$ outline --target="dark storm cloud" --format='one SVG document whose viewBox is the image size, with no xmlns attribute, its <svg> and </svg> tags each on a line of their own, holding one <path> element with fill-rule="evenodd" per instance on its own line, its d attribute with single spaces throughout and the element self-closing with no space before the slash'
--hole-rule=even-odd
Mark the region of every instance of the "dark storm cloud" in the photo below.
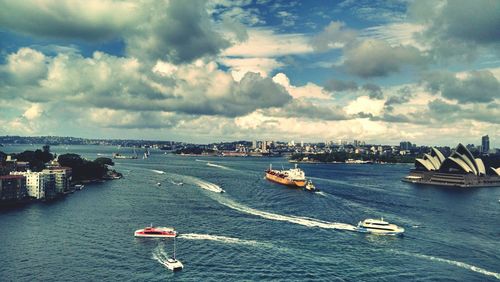
<svg viewBox="0 0 500 282">
<path fill-rule="evenodd" d="M 398 105 L 403 104 L 409 102 L 412 97 L 414 96 L 409 87 L 403 87 L 397 91 L 397 94 L 388 98 L 385 103 L 384 106 L 386 110 L 391 111 L 393 110 L 393 105 Z"/>
<path fill-rule="evenodd" d="M 409 8 L 408 12 L 411 18 L 417 22 L 425 25 L 427 27 L 420 35 L 416 36 L 419 40 L 430 46 L 429 55 L 435 61 L 447 61 L 451 59 L 458 61 L 473 61 L 482 52 L 488 52 L 499 55 L 500 33 L 500 1 L 490 0 L 480 0 L 476 1 L 460 0 L 452 1 L 413 1 Z"/>
<path fill-rule="evenodd" d="M 427 60 L 417 48 L 409 46 L 390 46 L 387 42 L 379 40 L 369 39 L 354 44 L 344 49 L 346 59 L 343 66 L 347 72 L 363 78 L 378 77 L 383 77 L 395 72 L 399 72 L 402 67 L 407 65 L 420 66 L 425 64 Z"/>
<path fill-rule="evenodd" d="M 126 110 L 130 112 L 150 111 L 200 115 L 216 115 L 234 117 L 247 114 L 259 109 L 281 106 L 288 103 L 292 98 L 282 86 L 277 84 L 270 78 L 265 78 L 256 73 L 248 73 L 238 82 L 233 80 L 230 74 L 218 70 L 213 63 L 202 65 L 195 64 L 182 66 L 180 70 L 166 77 L 151 71 L 148 65 L 142 65 L 136 59 L 116 57 L 97 52 L 89 59 L 77 54 L 63 54 L 50 58 L 32 49 L 26 48 L 11 55 L 5 65 L 0 65 L 0 97 L 4 99 L 20 98 L 32 102 L 44 103 L 63 102 L 70 106 L 101 108 L 113 110 Z M 19 74 L 31 74 L 30 77 L 36 77 L 34 83 L 27 84 L 22 80 L 9 78 Z M 34 57 L 38 60 L 25 60 Z"/>
<path fill-rule="evenodd" d="M 367 83 L 362 86 L 362 89 L 368 92 L 370 99 L 383 99 L 384 97 L 382 90 L 378 85 L 371 83 Z"/>
<path fill-rule="evenodd" d="M 234 117 L 250 113 L 257 109 L 261 109 L 273 107 L 280 107 L 292 100 L 292 98 L 282 85 L 277 84 L 270 78 L 263 78 L 257 73 L 247 72 L 243 78 L 231 88 L 230 93 L 226 96 L 209 100 L 208 103 L 200 103 L 193 101 L 185 101 L 176 109 L 191 114 L 220 115 Z M 184 107 L 189 104 L 196 107 Z"/>
<path fill-rule="evenodd" d="M 358 86 L 356 82 L 352 81 L 344 81 L 335 79 L 331 79 L 326 82 L 326 83 L 324 87 L 326 90 L 334 92 L 337 91 L 344 91 L 353 90 L 353 91 L 358 89 Z"/>
<path fill-rule="evenodd" d="M 189 62 L 207 55 L 217 55 L 220 50 L 229 46 L 229 42 L 218 33 L 214 31 L 214 26 L 205 8 L 206 1 L 202 0 L 182 1 L 178 0 L 168 1 L 148 1 L 144 2 L 128 1 L 54 1 L 48 0 L 36 1 L 32 0 L 20 1 L 0 0 L 0 28 L 37 37 L 51 38 L 74 39 L 92 42 L 116 39 L 125 40 L 127 52 L 133 56 L 154 62 L 158 59 L 167 60 L 177 63 Z M 239 38 L 245 35 L 238 30 Z"/>
<path fill-rule="evenodd" d="M 346 28 L 344 22 L 332 21 L 329 25 L 325 27 L 323 31 L 311 39 L 311 44 L 316 51 L 323 52 L 333 48 L 341 48 L 345 45 L 355 40 L 357 36 L 357 32 L 355 30 Z"/>
<path fill-rule="evenodd" d="M 465 0 L 454 0 L 441 2 L 435 1 L 413 1 L 409 9 L 409 13 L 414 19 L 431 25 L 426 31 L 426 36 L 434 38 L 438 40 L 445 40 L 451 38 L 475 42 L 481 44 L 500 43 L 500 1 L 490 0 L 477 0 L 473 1 Z M 443 3 L 443 7 L 438 7 Z"/>
<path fill-rule="evenodd" d="M 139 57 L 147 57 L 154 60 L 159 59 L 166 59 L 175 63 L 183 63 L 188 62 L 206 55 L 214 55 L 218 54 L 220 50 L 229 46 L 229 42 L 221 37 L 221 35 L 214 31 L 208 13 L 206 12 L 204 0 L 194 0 L 192 1 L 171 1 L 166 9 L 157 9 L 153 10 L 149 22 L 139 25 L 138 28 L 126 37 L 127 49 L 130 54 Z"/>
<path fill-rule="evenodd" d="M 428 112 L 421 115 L 439 122 L 449 123 L 453 123 L 465 120 L 473 120 L 497 124 L 500 124 L 500 119 L 497 118 L 500 116 L 500 108 L 491 108 L 490 105 L 480 104 L 476 104 L 466 107 L 448 103 L 440 99 L 432 100 L 428 105 Z"/>
<path fill-rule="evenodd" d="M 434 93 L 441 93 L 442 96 L 446 98 L 456 100 L 463 103 L 488 103 L 500 98 L 500 83 L 490 71 L 472 71 L 463 79 L 457 78 L 454 73 L 443 71 L 439 72 L 432 72 L 424 74 L 423 81 L 428 89 Z"/>
<path fill-rule="evenodd" d="M 344 110 L 337 106 L 332 106 L 316 105 L 310 102 L 303 100 L 293 100 L 282 108 L 269 110 L 265 113 L 271 116 L 282 117 L 292 117 L 312 119 L 323 120 L 327 121 L 344 120 L 351 119 L 352 117 L 346 114 Z"/>
</svg>

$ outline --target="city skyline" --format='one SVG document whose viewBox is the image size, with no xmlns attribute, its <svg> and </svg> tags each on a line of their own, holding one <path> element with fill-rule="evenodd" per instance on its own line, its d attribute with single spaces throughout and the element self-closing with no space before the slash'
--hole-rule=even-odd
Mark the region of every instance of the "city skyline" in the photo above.
<svg viewBox="0 0 500 282">
<path fill-rule="evenodd" d="M 500 37 L 497 30 L 500 23 L 500 2 L 494 1 L 286 1 L 155 1 L 147 2 L 125 1 L 47 1 L 0 1 L 0 135 L 44 136 L 49 135 L 117 139 L 176 140 L 197 143 L 239 140 L 293 140 L 306 142 L 332 140 L 361 140 L 375 144 L 399 144 L 402 140 L 428 145 L 481 144 L 481 136 L 489 136 L 491 149 L 500 146 Z"/>
</svg>

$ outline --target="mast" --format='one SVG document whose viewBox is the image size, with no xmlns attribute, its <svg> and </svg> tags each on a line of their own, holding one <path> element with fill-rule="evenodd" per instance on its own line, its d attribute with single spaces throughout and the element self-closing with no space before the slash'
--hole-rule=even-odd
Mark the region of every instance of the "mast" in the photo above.
<svg viewBox="0 0 500 282">
<path fill-rule="evenodd" d="M 175 257 L 176 257 L 175 254 L 176 250 L 175 241 L 175 236 L 174 239 L 174 248 L 173 255 L 173 259 L 176 260 Z"/>
</svg>

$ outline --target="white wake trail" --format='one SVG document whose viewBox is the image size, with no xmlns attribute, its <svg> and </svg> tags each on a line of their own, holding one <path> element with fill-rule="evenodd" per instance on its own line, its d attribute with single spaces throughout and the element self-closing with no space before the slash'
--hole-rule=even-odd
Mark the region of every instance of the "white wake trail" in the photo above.
<svg viewBox="0 0 500 282">
<path fill-rule="evenodd" d="M 158 246 L 153 250 L 152 254 L 152 258 L 162 264 L 164 264 L 167 259 L 168 259 L 168 255 L 164 249 L 164 248 L 163 244 L 158 244 Z"/>
<path fill-rule="evenodd" d="M 207 166 L 219 168 L 227 170 L 233 170 L 230 168 L 225 166 L 212 163 L 208 162 L 206 164 Z"/>
<path fill-rule="evenodd" d="M 151 171 L 152 171 L 159 174 L 165 174 L 165 171 L 157 170 L 152 169 Z"/>
<path fill-rule="evenodd" d="M 356 227 L 352 225 L 343 223 L 331 222 L 305 217 L 282 215 L 276 214 L 268 212 L 262 211 L 248 207 L 226 198 L 222 199 L 217 199 L 220 203 L 232 209 L 245 213 L 261 217 L 267 219 L 280 221 L 284 221 L 301 225 L 309 227 L 318 227 L 328 229 L 346 230 L 351 231 L 356 231 Z"/>
<path fill-rule="evenodd" d="M 393 253 L 409 256 L 411 256 L 424 259 L 445 263 L 469 270 L 478 273 L 485 275 L 494 277 L 499 280 L 500 280 L 500 273 L 495 272 L 487 270 L 486 269 L 469 264 L 463 262 L 446 259 L 422 254 L 412 253 L 401 251 L 396 250 L 392 250 Z"/>
<path fill-rule="evenodd" d="M 190 176 L 186 176 L 185 178 L 189 180 L 201 188 L 209 191 L 219 193 L 224 192 L 224 190 L 219 186 L 215 184 Z"/>
<path fill-rule="evenodd" d="M 231 237 L 217 235 L 203 234 L 187 233 L 185 234 L 181 234 L 177 237 L 180 238 L 190 240 L 206 240 L 213 241 L 230 244 L 246 245 L 253 246 L 268 247 L 266 248 L 272 247 L 272 245 L 268 243 L 259 242 L 254 240 L 248 240 Z"/>
</svg>

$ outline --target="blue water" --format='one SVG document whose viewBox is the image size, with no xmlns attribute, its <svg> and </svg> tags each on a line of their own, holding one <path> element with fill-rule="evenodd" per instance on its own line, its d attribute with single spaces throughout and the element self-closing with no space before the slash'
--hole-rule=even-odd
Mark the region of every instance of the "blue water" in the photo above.
<svg viewBox="0 0 500 282">
<path fill-rule="evenodd" d="M 242 158 L 186 157 L 163 154 L 154 150 L 150 159 L 116 160 L 116 169 L 124 174 L 124 179 L 89 186 L 63 199 L 52 203 L 38 203 L 20 208 L 0 212 L 0 281 L 62 281 L 67 280 L 104 281 L 163 281 L 173 279 L 183 281 L 239 280 L 326 281 L 405 281 L 409 280 L 482 281 L 500 281 L 500 188 L 486 188 L 467 191 L 414 186 L 400 181 L 412 166 L 408 165 L 352 165 L 340 164 L 322 165 L 306 164 L 300 165 L 322 192 L 312 193 L 288 188 L 268 182 L 263 177 L 263 171 L 268 165 L 290 167 L 284 158 Z M 181 234 L 176 241 L 177 255 L 186 268 L 174 274 L 160 263 L 173 249 L 173 240 L 133 238 L 133 231 L 150 224 L 175 227 Z M 364 218 L 382 217 L 407 229 L 403 237 L 374 236 L 342 230 Z M 57 153 L 74 152 L 91 159 L 114 152 L 129 153 L 129 149 L 100 146 L 56 146 L 51 149 Z M 23 151 L 26 146 L 0 148 L 7 152 Z M 219 189 L 224 189 L 226 193 L 215 193 Z"/>
</svg>

